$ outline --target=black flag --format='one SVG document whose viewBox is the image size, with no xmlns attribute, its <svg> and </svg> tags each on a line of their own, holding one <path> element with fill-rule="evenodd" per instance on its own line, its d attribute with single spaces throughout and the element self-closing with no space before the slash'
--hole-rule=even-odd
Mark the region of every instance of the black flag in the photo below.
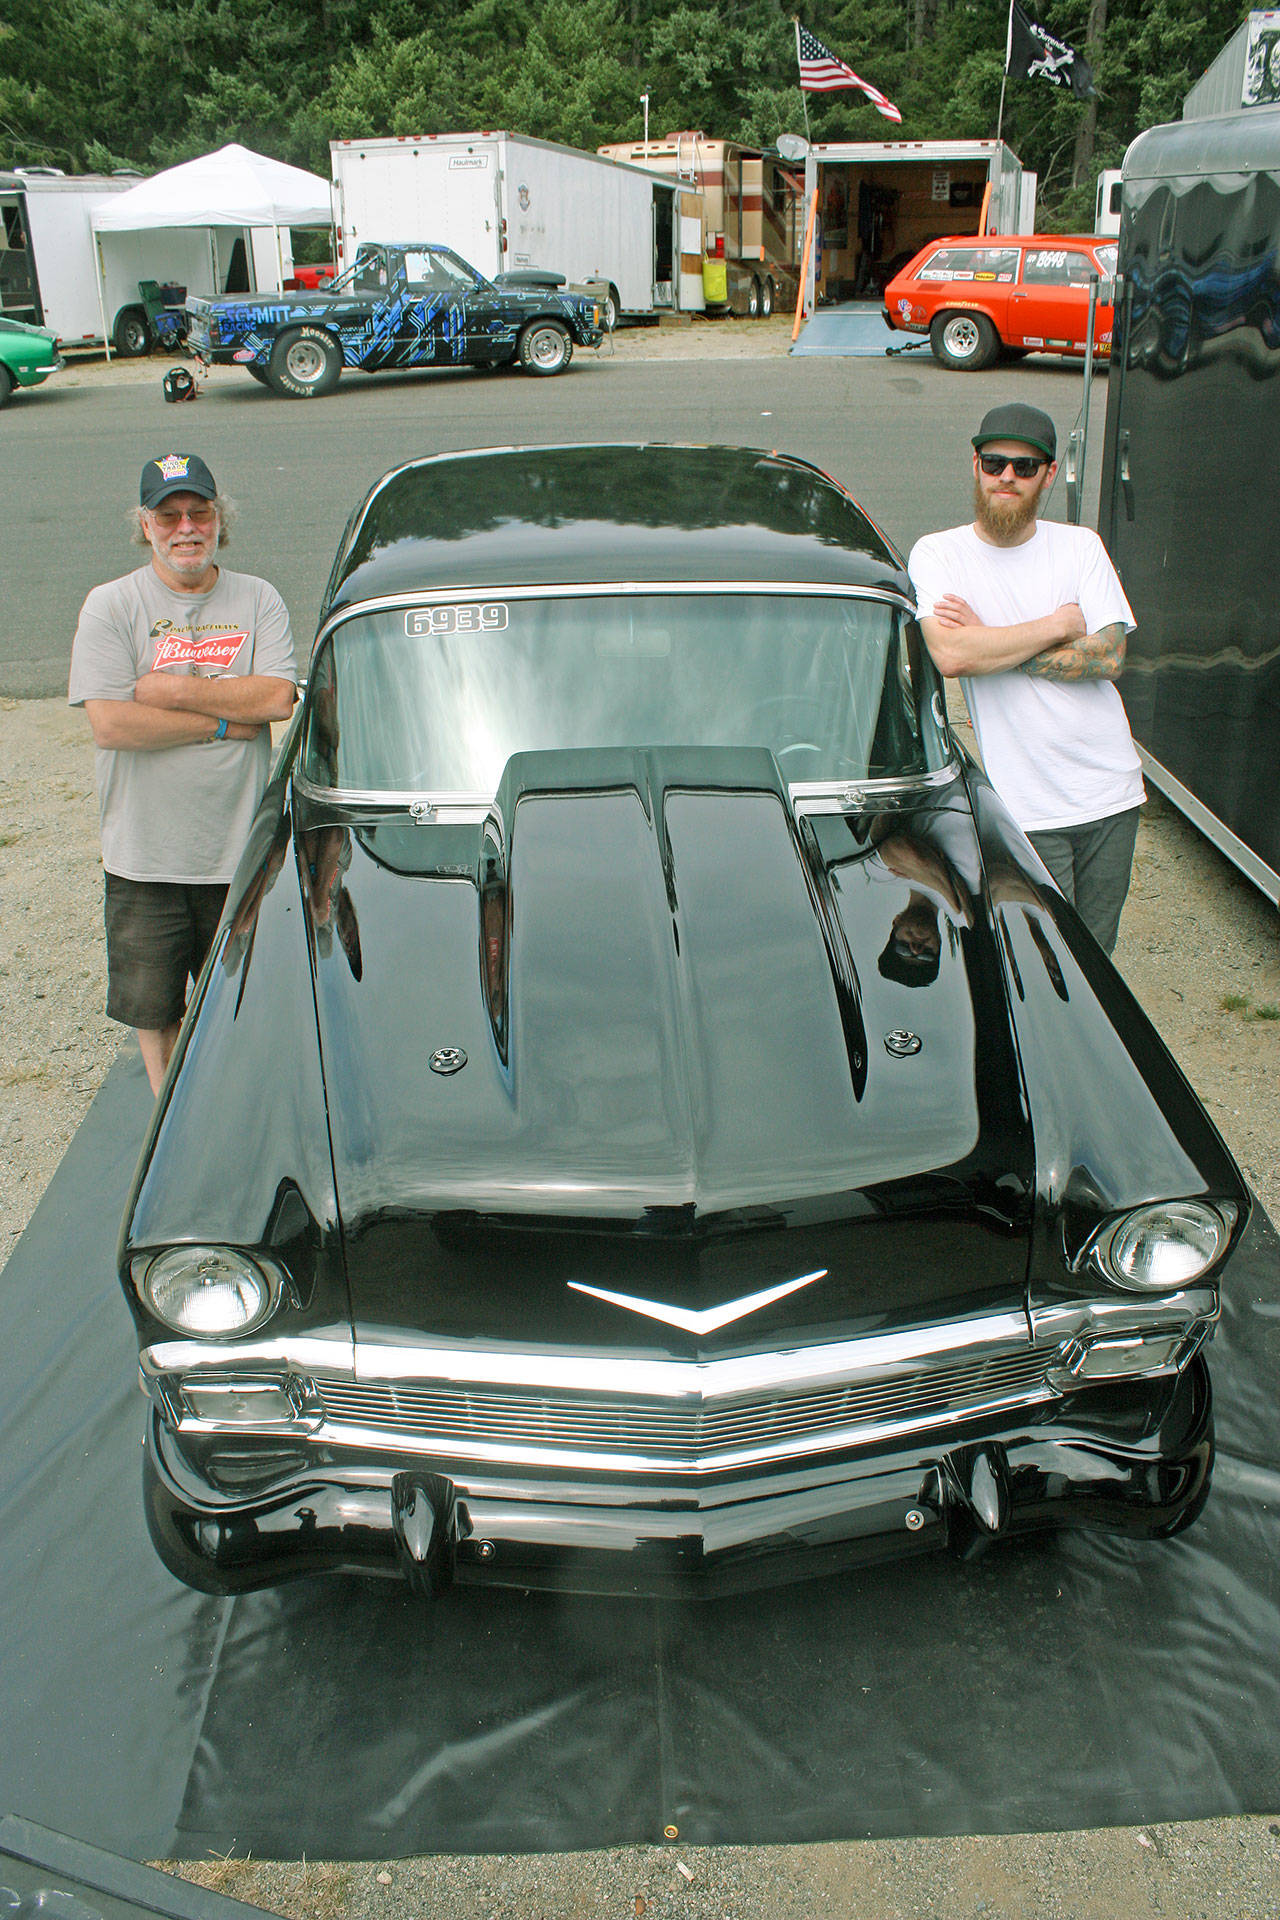
<svg viewBox="0 0 1280 1920">
<path fill-rule="evenodd" d="M 1056 87 L 1069 87 L 1075 97 L 1083 102 L 1095 96 L 1092 73 L 1088 64 L 1070 45 L 1057 38 L 1027 16 L 1019 5 L 1013 0 L 1010 15 L 1006 64 L 1006 71 L 1011 77 L 1023 79 L 1045 77 Z"/>
</svg>

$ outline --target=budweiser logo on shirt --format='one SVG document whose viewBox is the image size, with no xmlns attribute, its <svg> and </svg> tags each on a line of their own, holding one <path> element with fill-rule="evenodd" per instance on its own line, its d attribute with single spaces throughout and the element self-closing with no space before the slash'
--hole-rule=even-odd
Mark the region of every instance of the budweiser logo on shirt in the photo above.
<svg viewBox="0 0 1280 1920">
<path fill-rule="evenodd" d="M 196 638 L 189 635 L 169 634 L 159 638 L 153 661 L 153 671 L 178 665 L 191 673 L 210 673 L 226 671 L 249 636 L 246 630 Z"/>
</svg>

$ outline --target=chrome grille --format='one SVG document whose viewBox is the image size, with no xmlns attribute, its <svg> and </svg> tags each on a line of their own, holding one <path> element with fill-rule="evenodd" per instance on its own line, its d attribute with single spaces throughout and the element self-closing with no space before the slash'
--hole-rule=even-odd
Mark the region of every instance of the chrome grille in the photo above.
<svg viewBox="0 0 1280 1920">
<path fill-rule="evenodd" d="M 461 1451 L 469 1446 L 657 1455 L 691 1465 L 713 1455 L 790 1451 L 817 1436 L 838 1436 L 842 1443 L 856 1439 L 860 1429 L 923 1426 L 1002 1405 L 1050 1397 L 1046 1374 L 1059 1352 L 1029 1348 L 793 1393 L 746 1397 L 731 1403 L 693 1404 L 541 1392 L 520 1393 L 429 1383 L 319 1379 L 315 1384 L 328 1423 L 354 1426 Z"/>
</svg>

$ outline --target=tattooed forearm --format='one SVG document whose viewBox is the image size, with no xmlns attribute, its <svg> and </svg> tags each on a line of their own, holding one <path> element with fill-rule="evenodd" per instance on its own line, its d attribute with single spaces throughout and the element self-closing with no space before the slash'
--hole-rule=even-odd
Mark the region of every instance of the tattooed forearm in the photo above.
<svg viewBox="0 0 1280 1920">
<path fill-rule="evenodd" d="M 1117 621 L 1077 640 L 1061 643 L 1043 651 L 1024 662 L 1020 670 L 1028 675 L 1059 681 L 1075 681 L 1095 678 L 1116 679 L 1123 668 L 1126 650 L 1126 629 Z"/>
</svg>

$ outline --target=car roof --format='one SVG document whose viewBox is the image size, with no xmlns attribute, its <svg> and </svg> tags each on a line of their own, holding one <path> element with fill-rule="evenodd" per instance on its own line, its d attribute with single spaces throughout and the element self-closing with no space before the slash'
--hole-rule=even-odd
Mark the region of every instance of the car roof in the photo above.
<svg viewBox="0 0 1280 1920">
<path fill-rule="evenodd" d="M 1019 235 L 990 234 L 984 235 L 970 233 L 941 237 L 928 241 L 918 251 L 923 253 L 934 247 L 981 247 L 985 248 L 1032 247 L 1051 247 L 1068 244 L 1090 246 L 1107 245 L 1116 246 L 1117 240 L 1115 235 L 1038 233 Z"/>
<path fill-rule="evenodd" d="M 376 484 L 348 523 L 325 593 L 321 623 L 364 600 L 436 591 L 627 582 L 762 582 L 859 588 L 910 597 L 910 585 L 901 558 L 845 490 L 816 467 L 786 454 L 744 448 L 630 443 L 488 449 L 426 457 L 392 470 Z"/>
</svg>

